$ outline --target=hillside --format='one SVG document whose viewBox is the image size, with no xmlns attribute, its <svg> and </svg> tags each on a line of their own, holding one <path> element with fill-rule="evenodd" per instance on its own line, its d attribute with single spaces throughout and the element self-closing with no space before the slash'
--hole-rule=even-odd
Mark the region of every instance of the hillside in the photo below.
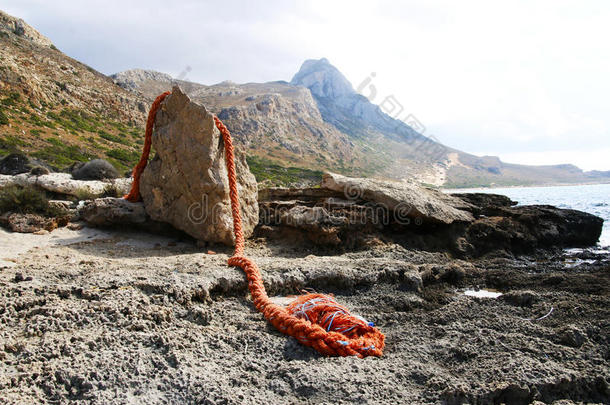
<svg viewBox="0 0 610 405">
<path fill-rule="evenodd" d="M 143 127 L 149 105 L 155 96 L 177 84 L 193 99 L 204 104 L 224 121 L 234 134 L 237 142 L 247 149 L 251 168 L 258 180 L 276 184 L 317 182 L 323 170 L 330 170 L 349 175 L 412 179 L 431 185 L 449 187 L 561 184 L 610 181 L 609 172 L 585 172 L 571 165 L 529 166 L 504 163 L 494 156 L 478 157 L 440 144 L 420 134 L 404 122 L 392 118 L 355 91 L 349 81 L 326 59 L 306 61 L 289 83 L 284 81 L 238 84 L 229 81 L 208 85 L 175 79 L 164 73 L 135 69 L 108 77 L 62 53 L 48 39 L 21 20 L 0 12 L 0 156 L 15 151 L 22 151 L 60 170 L 75 162 L 101 157 L 109 160 L 122 171 L 127 172 L 138 159 L 142 143 Z"/>
<path fill-rule="evenodd" d="M 192 98 L 205 104 L 225 122 L 235 135 L 238 142 L 247 148 L 254 171 L 260 168 L 259 179 L 274 164 L 282 167 L 293 166 L 316 170 L 330 169 L 346 174 L 404 179 L 412 178 L 434 186 L 454 187 L 562 184 L 610 181 L 610 176 L 604 172 L 585 173 L 574 165 L 530 166 L 506 163 L 493 156 L 478 157 L 443 145 L 420 134 L 404 122 L 392 118 L 355 91 L 349 82 L 328 60 L 324 59 L 306 61 L 290 83 L 284 81 L 238 84 L 227 81 L 210 86 L 174 79 L 166 74 L 136 69 L 112 75 L 117 85 L 150 99 L 178 83 Z"/>
<path fill-rule="evenodd" d="M 62 53 L 45 37 L 19 19 L 0 13 L 0 155 L 19 150 L 48 163 L 56 169 L 62 169 L 76 161 L 85 161 L 95 157 L 105 157 L 123 171 L 128 170 L 139 156 L 148 101 L 116 85 L 106 76 Z"/>
</svg>

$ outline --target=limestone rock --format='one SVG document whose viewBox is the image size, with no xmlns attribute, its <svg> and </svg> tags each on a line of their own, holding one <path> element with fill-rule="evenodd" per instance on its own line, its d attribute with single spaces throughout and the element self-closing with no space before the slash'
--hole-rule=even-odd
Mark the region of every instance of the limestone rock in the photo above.
<svg viewBox="0 0 610 405">
<path fill-rule="evenodd" d="M 471 213 L 466 211 L 470 206 L 467 202 L 435 190 L 423 187 L 414 183 L 361 178 L 352 178 L 332 173 L 326 173 L 323 178 L 321 187 L 335 191 L 343 192 L 346 198 L 354 200 L 362 200 L 381 204 L 391 211 L 395 212 L 395 216 L 399 219 L 415 218 L 426 222 L 450 224 L 454 222 L 472 222 L 474 218 Z"/>
<path fill-rule="evenodd" d="M 69 221 L 69 217 L 47 218 L 39 215 L 33 214 L 7 213 L 0 217 L 0 224 L 10 229 L 11 231 L 21 233 L 35 233 L 44 230 L 49 232 L 59 227 L 65 226 Z"/>
<path fill-rule="evenodd" d="M 121 198 L 116 198 L 108 197 L 106 198 L 100 198 L 86 202 L 80 210 L 80 217 L 89 224 L 96 226 L 107 226 L 121 224 L 140 224 L 146 222 L 147 218 L 143 203 L 133 203 Z"/>
<path fill-rule="evenodd" d="M 234 243 L 233 226 L 229 195 L 229 187 L 225 162 L 224 146 L 221 135 L 215 126 L 212 114 L 203 106 L 193 102 L 178 87 L 174 87 L 171 95 L 166 98 L 157 114 L 152 142 L 156 155 L 142 174 L 140 190 L 147 213 L 154 220 L 167 222 L 199 240 L 224 243 L 230 245 Z M 237 150 L 235 158 L 238 190 L 240 198 L 243 228 L 245 237 L 250 236 L 258 221 L 257 184 L 247 165 L 244 154 Z"/>
<path fill-rule="evenodd" d="M 6 30 L 14 33 L 15 35 L 26 38 L 34 43 L 44 47 L 49 47 L 53 44 L 49 39 L 27 24 L 22 19 L 11 16 L 1 11 L 0 12 L 0 30 Z"/>
<path fill-rule="evenodd" d="M 329 98 L 337 98 L 343 96 L 357 95 L 349 81 L 333 66 L 329 62 L 325 57 L 319 60 L 306 60 L 301 67 L 299 71 L 293 78 L 290 84 L 299 85 L 309 88 L 314 96 Z"/>
<path fill-rule="evenodd" d="M 110 76 L 117 85 L 131 91 L 137 91 L 139 86 L 144 82 L 148 83 L 153 82 L 170 84 L 174 81 L 170 75 L 150 70 L 138 69 L 133 69 L 110 75 Z M 158 89 L 154 90 L 159 93 Z"/>
<path fill-rule="evenodd" d="M 92 181 L 76 180 L 68 173 L 52 173 L 38 176 L 27 173 L 23 173 L 15 176 L 5 175 L 0 175 L 0 188 L 10 185 L 15 184 L 22 186 L 31 185 L 56 193 L 77 196 L 83 191 L 89 192 L 95 195 L 101 195 L 107 187 L 113 186 L 123 193 L 128 193 L 131 183 L 131 179 L 125 178 L 121 178 L 110 181 Z"/>
</svg>

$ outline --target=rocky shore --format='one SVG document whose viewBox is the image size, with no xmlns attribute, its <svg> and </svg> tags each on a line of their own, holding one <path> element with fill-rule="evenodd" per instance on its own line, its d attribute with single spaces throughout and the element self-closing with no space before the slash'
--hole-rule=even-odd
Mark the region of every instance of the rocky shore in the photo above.
<svg viewBox="0 0 610 405">
<path fill-rule="evenodd" d="M 60 174 L 28 166 L 0 177 L 0 238 L 0 403 L 67 403 L 116 404 L 133 403 L 262 404 L 275 403 L 550 404 L 610 403 L 610 251 L 596 247 L 604 220 L 583 212 L 541 205 L 521 206 L 503 195 L 447 194 L 415 183 L 348 177 L 328 172 L 315 188 L 259 188 L 242 153 L 237 149 L 237 178 L 247 239 L 246 252 L 260 267 L 268 294 L 282 304 L 306 290 L 332 294 L 354 312 L 375 323 L 387 336 L 382 358 L 326 358 L 275 330 L 253 308 L 243 272 L 225 265 L 232 250 L 232 221 L 222 143 L 210 114 L 175 88 L 156 117 L 152 143 L 157 153 L 142 175 L 141 202 L 133 203 L 120 198 L 132 185 L 101 161 L 93 161 Z"/>
<path fill-rule="evenodd" d="M 243 273 L 224 264 L 232 249 L 218 244 L 203 250 L 190 240 L 121 231 L 94 231 L 87 228 L 77 231 L 57 230 L 47 236 L 24 235 L 33 238 L 57 237 L 14 258 L 0 270 L 0 403 L 91 403 L 95 404 L 154 403 L 370 403 L 463 404 L 608 403 L 609 383 L 610 254 L 588 250 L 507 257 L 503 254 L 465 261 L 443 253 L 406 248 L 397 244 L 380 244 L 349 253 L 334 254 L 261 238 L 250 239 L 247 250 L 261 268 L 270 295 L 282 297 L 307 289 L 333 294 L 355 312 L 371 320 L 386 334 L 387 347 L 382 358 L 325 358 L 272 329 L 250 304 Z M 485 288 L 504 294 L 496 298 L 484 298 L 464 294 Z"/>
<path fill-rule="evenodd" d="M 19 240 L 7 232 L 2 235 L 4 255 L 0 271 L 0 402 L 5 403 L 257 403 L 439 403 L 452 404 L 607 403 L 610 399 L 608 363 L 610 342 L 610 252 L 596 248 L 566 250 L 561 248 L 592 245 L 601 230 L 602 220 L 584 213 L 545 206 L 520 207 L 504 196 L 470 194 L 449 196 L 411 184 L 389 190 L 380 183 L 328 174 L 319 188 L 262 190 L 259 194 L 259 223 L 246 249 L 262 269 L 267 289 L 279 302 L 306 289 L 332 294 L 354 311 L 371 320 L 386 334 L 387 347 L 381 359 L 325 358 L 274 330 L 251 306 L 243 273 L 225 265 L 232 248 L 221 244 L 203 244 L 175 227 L 150 219 L 143 204 L 110 197 L 66 203 L 73 226 L 42 235 L 24 234 Z"/>
</svg>

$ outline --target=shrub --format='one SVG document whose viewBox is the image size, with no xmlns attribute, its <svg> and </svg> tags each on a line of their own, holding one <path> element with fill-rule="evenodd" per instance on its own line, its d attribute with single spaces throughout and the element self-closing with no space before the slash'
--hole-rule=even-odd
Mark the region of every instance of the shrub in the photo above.
<svg viewBox="0 0 610 405">
<path fill-rule="evenodd" d="M 98 195 L 94 193 L 87 188 L 83 187 L 76 190 L 74 194 L 74 197 L 77 201 L 90 200 L 94 199 L 98 197 Z"/>
<path fill-rule="evenodd" d="M 106 186 L 100 197 L 112 197 L 119 198 L 123 196 L 123 192 L 116 185 L 112 184 L 111 184 L 107 186 Z"/>
<path fill-rule="evenodd" d="M 6 106 L 15 106 L 21 101 L 21 97 L 19 93 L 15 92 L 12 92 L 5 98 L 0 103 Z"/>
<path fill-rule="evenodd" d="M 0 111 L 0 125 L 7 125 L 9 122 L 9 120 L 5 113 L 1 110 Z"/>
<path fill-rule="evenodd" d="M 49 205 L 49 201 L 44 191 L 32 186 L 21 187 L 16 185 L 11 185 L 0 189 L 0 213 L 11 212 L 26 214 L 27 213 L 38 214 L 48 216 L 62 216 L 67 214 L 66 211 Z"/>
<path fill-rule="evenodd" d="M 258 183 L 265 181 L 275 186 L 288 186 L 300 184 L 314 184 L 320 182 L 323 173 L 320 171 L 295 167 L 285 167 L 266 159 L 253 156 L 247 156 L 247 162 Z"/>
<path fill-rule="evenodd" d="M 110 134 L 105 131 L 102 130 L 98 132 L 101 138 L 114 142 L 124 144 L 129 146 L 129 142 L 121 137 Z"/>
<path fill-rule="evenodd" d="M 114 179 L 120 177 L 119 173 L 111 163 L 102 159 L 96 159 L 81 165 L 76 166 L 72 172 L 73 177 L 78 180 L 93 180 Z"/>
<path fill-rule="evenodd" d="M 60 139 L 54 138 L 47 138 L 46 141 L 47 142 L 53 145 L 55 145 L 61 147 L 65 147 L 65 145 Z"/>
<path fill-rule="evenodd" d="M 32 155 L 37 158 L 57 166 L 66 166 L 76 161 L 87 161 L 94 157 L 91 154 L 81 149 L 75 145 L 64 145 L 52 144 L 51 146 L 47 146 L 42 149 L 35 152 Z"/>
<path fill-rule="evenodd" d="M 139 155 L 137 152 L 129 151 L 122 149 L 111 149 L 105 153 L 110 157 L 114 158 L 120 161 L 127 163 L 135 162 L 139 159 Z"/>
</svg>

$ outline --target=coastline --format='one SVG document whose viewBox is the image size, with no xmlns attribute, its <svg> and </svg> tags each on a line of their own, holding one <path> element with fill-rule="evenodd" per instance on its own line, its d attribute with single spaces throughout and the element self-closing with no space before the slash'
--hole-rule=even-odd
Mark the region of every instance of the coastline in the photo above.
<svg viewBox="0 0 610 405">
<path fill-rule="evenodd" d="M 473 190 L 483 190 L 506 189 L 538 188 L 568 187 L 586 186 L 599 185 L 610 185 L 610 180 L 602 182 L 571 183 L 553 183 L 537 185 L 521 185 L 499 186 L 486 186 L 478 187 L 456 188 L 445 188 L 441 187 L 437 189 L 440 191 L 449 193 L 456 192 L 470 192 Z"/>
</svg>

